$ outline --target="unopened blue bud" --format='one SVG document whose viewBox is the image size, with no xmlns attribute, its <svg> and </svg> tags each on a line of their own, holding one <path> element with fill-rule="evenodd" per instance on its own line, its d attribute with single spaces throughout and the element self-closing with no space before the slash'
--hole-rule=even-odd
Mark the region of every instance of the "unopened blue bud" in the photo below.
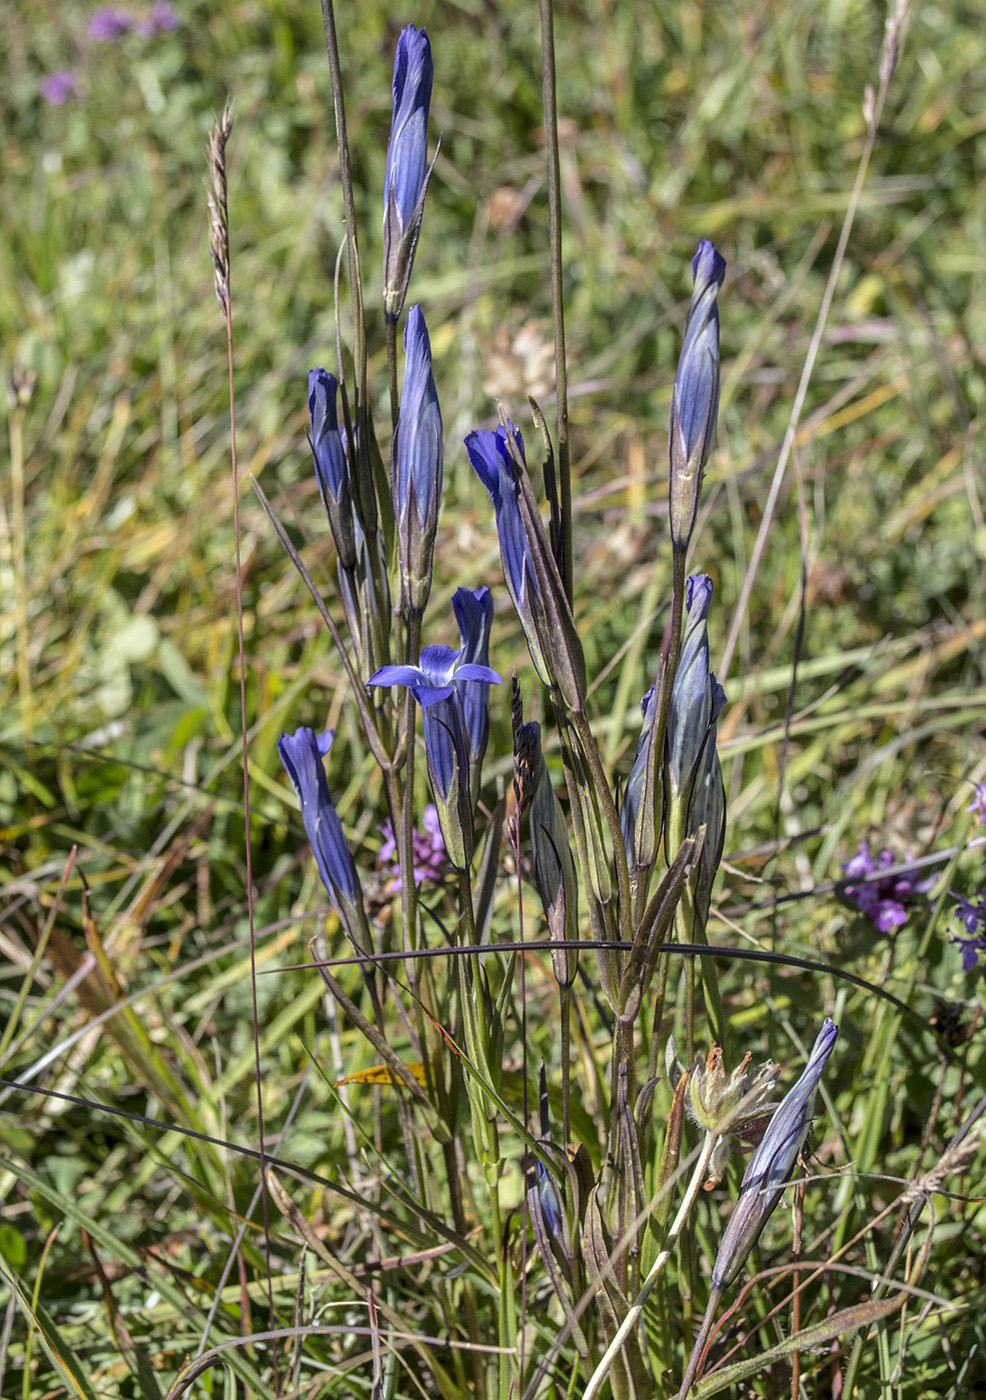
<svg viewBox="0 0 986 1400">
<path fill-rule="evenodd" d="M 301 727 L 293 735 L 281 734 L 277 747 L 284 767 L 299 799 L 302 818 L 321 878 L 344 927 L 356 946 L 367 947 L 370 940 L 356 868 L 328 788 L 323 761 L 332 743 L 332 732 L 319 736 L 310 728 Z"/>
<path fill-rule="evenodd" d="M 453 596 L 452 605 L 459 628 L 461 645 L 460 656 L 463 662 L 488 666 L 490 637 L 493 615 L 493 597 L 488 587 L 476 589 L 458 588 Z M 474 807 L 479 795 L 482 765 L 487 745 L 489 729 L 489 684 L 457 679 L 457 691 L 461 702 L 470 763 L 470 784 Z"/>
<path fill-rule="evenodd" d="M 549 542 L 536 506 L 527 473 L 522 435 L 510 424 L 496 428 L 495 432 L 475 430 L 464 439 L 470 462 L 493 501 L 504 576 L 527 641 L 533 663 L 542 681 L 558 694 L 572 712 L 583 710 L 586 684 L 584 656 Z"/>
<path fill-rule="evenodd" d="M 351 489 L 344 440 L 337 418 L 337 380 L 320 367 L 309 372 L 310 439 L 319 491 L 328 518 L 340 565 L 348 573 L 355 567 L 357 556 Z"/>
<path fill-rule="evenodd" d="M 819 1081 L 837 1039 L 838 1027 L 827 1017 L 816 1040 L 805 1070 L 770 1118 L 767 1128 L 746 1169 L 739 1198 L 727 1225 L 712 1273 L 713 1288 L 721 1290 L 734 1280 L 781 1197 L 784 1187 L 791 1177 L 810 1130 Z"/>
<path fill-rule="evenodd" d="M 661 773 L 652 753 L 655 691 L 652 685 L 641 700 L 642 727 L 633 765 L 624 791 L 620 814 L 622 831 L 629 870 L 649 868 L 653 860 L 660 834 L 661 818 Z"/>
<path fill-rule="evenodd" d="M 692 264 L 693 291 L 673 394 L 670 436 L 670 520 L 672 540 L 677 549 L 686 548 L 694 526 L 704 469 L 714 440 L 718 413 L 720 381 L 718 295 L 724 279 L 726 262 L 708 240 L 702 240 Z"/>
<path fill-rule="evenodd" d="M 393 79 L 393 120 L 386 161 L 384 188 L 384 310 L 389 321 L 399 317 L 405 299 L 422 218 L 429 171 L 427 159 L 427 128 L 433 77 L 433 65 L 430 46 L 425 30 L 409 26 L 402 31 L 397 47 Z"/>
<path fill-rule="evenodd" d="M 399 421 L 393 447 L 392 470 L 392 493 L 405 604 L 412 612 L 423 613 L 430 592 L 434 547 L 443 483 L 443 435 L 442 420 L 433 376 L 430 343 L 423 314 L 418 306 L 411 309 L 404 331 L 405 369 Z"/>
</svg>

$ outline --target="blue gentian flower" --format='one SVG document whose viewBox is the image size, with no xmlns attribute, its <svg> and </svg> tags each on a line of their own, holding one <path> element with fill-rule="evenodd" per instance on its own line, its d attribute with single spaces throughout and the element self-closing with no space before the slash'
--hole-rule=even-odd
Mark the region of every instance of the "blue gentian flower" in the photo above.
<svg viewBox="0 0 986 1400">
<path fill-rule="evenodd" d="M 433 376 L 430 343 L 423 314 L 418 306 L 411 309 L 404 331 L 405 370 L 399 420 L 392 451 L 392 493 L 405 606 L 419 614 L 423 612 L 430 592 L 434 546 L 443 483 L 443 433 L 442 420 Z"/>
<path fill-rule="evenodd" d="M 460 871 L 467 869 L 472 857 L 473 843 L 472 807 L 469 774 L 469 755 L 460 702 L 454 692 L 457 679 L 499 685 L 501 677 L 488 666 L 459 661 L 460 653 L 446 646 L 430 646 L 422 650 L 418 665 L 393 665 L 380 668 L 367 683 L 374 686 L 407 685 L 423 712 L 423 736 L 433 797 L 437 809 L 442 835 L 451 866 Z"/>
<path fill-rule="evenodd" d="M 511 424 L 501 425 L 494 431 L 477 430 L 466 436 L 465 443 L 470 462 L 490 496 L 494 507 L 504 578 L 525 634 L 533 663 L 542 681 L 559 695 L 569 709 L 578 713 L 583 709 L 586 680 L 583 653 L 554 558 L 527 476 L 522 435 Z"/>
<path fill-rule="evenodd" d="M 309 372 L 310 441 L 320 494 L 330 525 L 340 564 L 345 571 L 351 572 L 355 566 L 357 556 L 351 492 L 344 437 L 339 425 L 337 414 L 337 380 L 320 367 Z"/>
<path fill-rule="evenodd" d="M 444 645 L 436 645 L 423 648 L 417 665 L 389 665 L 378 669 L 366 684 L 370 686 L 408 686 L 418 704 L 424 707 L 449 698 L 457 681 L 478 681 L 490 684 L 501 684 L 501 676 L 488 666 L 469 662 L 460 662 L 461 652 Z"/>
<path fill-rule="evenodd" d="M 734 1280 L 781 1197 L 784 1187 L 790 1179 L 809 1133 L 820 1078 L 834 1046 L 839 1028 L 827 1017 L 817 1037 L 805 1070 L 770 1118 L 767 1128 L 746 1169 L 739 1198 L 725 1230 L 712 1274 L 713 1287 L 721 1291 Z"/>
<path fill-rule="evenodd" d="M 692 263 L 693 291 L 673 394 L 670 436 L 670 520 L 673 545 L 679 550 L 687 547 L 694 525 L 704 468 L 715 436 L 720 386 L 718 295 L 724 279 L 726 263 L 710 241 L 702 240 Z"/>
<path fill-rule="evenodd" d="M 393 120 L 386 161 L 384 188 L 384 307 L 387 318 L 393 321 L 399 317 L 407 291 L 422 217 L 429 172 L 427 160 L 427 127 L 433 77 L 433 66 L 430 45 L 425 31 L 409 26 L 402 31 L 397 47 L 393 79 Z"/>
<path fill-rule="evenodd" d="M 345 929 L 357 947 L 369 947 L 370 940 L 356 868 L 328 788 L 323 761 L 330 748 L 333 736 L 331 731 L 319 736 L 311 728 L 301 727 L 293 734 L 281 734 L 277 745 L 280 758 L 299 799 L 303 823 L 324 885 Z"/>
</svg>

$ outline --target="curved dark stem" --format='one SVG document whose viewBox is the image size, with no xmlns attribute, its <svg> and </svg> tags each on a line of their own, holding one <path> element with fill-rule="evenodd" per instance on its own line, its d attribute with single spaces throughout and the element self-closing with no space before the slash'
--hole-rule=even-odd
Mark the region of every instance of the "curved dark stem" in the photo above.
<svg viewBox="0 0 986 1400">
<path fill-rule="evenodd" d="M 561 503 L 562 549 L 561 574 L 566 597 L 573 604 L 573 530 L 571 476 L 568 430 L 567 379 L 565 347 L 561 223 L 561 207 L 556 85 L 553 24 L 553 0 L 539 0 L 542 47 L 543 106 L 545 121 L 552 307 L 556 374 L 556 434 Z"/>
</svg>

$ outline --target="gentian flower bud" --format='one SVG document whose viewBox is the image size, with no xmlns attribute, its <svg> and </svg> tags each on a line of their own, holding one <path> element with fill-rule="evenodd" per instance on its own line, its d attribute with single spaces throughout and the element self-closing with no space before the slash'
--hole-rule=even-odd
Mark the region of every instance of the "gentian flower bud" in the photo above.
<svg viewBox="0 0 986 1400">
<path fill-rule="evenodd" d="M 463 662 L 489 666 L 489 644 L 493 613 L 493 599 L 489 588 L 482 587 L 474 591 L 464 588 L 457 589 L 452 599 L 452 605 L 459 628 L 461 645 L 460 656 Z M 489 685 L 483 682 L 457 681 L 457 692 L 461 702 L 470 763 L 470 785 L 474 808 L 479 796 L 482 764 L 487 745 L 489 728 Z"/>
<path fill-rule="evenodd" d="M 790 1179 L 809 1132 L 820 1078 L 834 1046 L 839 1028 L 827 1017 L 816 1040 L 805 1070 L 774 1112 L 765 1132 L 746 1169 L 739 1198 L 726 1228 L 712 1273 L 713 1288 L 720 1291 L 734 1280 L 781 1197 L 784 1187 Z"/>
<path fill-rule="evenodd" d="M 412 308 L 404 330 L 405 370 L 400 415 L 392 453 L 392 493 L 405 606 L 415 613 L 423 613 L 430 592 L 434 546 L 443 482 L 443 453 L 442 420 L 432 372 L 432 358 L 426 325 L 420 307 Z"/>
<path fill-rule="evenodd" d="M 501 677 L 488 666 L 459 661 L 460 653 L 446 646 L 432 646 L 422 649 L 419 665 L 391 665 L 380 668 L 366 683 L 372 686 L 407 685 L 423 711 L 423 733 L 430 781 L 443 839 L 450 862 L 456 870 L 466 870 L 473 856 L 473 825 L 469 778 L 469 756 L 460 703 L 454 693 L 456 680 L 500 684 Z"/>
<path fill-rule="evenodd" d="M 393 79 L 393 120 L 386 161 L 384 188 L 384 309 L 388 320 L 397 320 L 402 309 L 410 278 L 415 249 L 420 229 L 429 174 L 427 159 L 427 128 L 433 76 L 433 65 L 430 46 L 425 30 L 409 26 L 402 31 L 397 47 Z"/>
<path fill-rule="evenodd" d="M 575 940 L 578 936 L 578 882 L 570 840 L 561 805 L 554 791 L 541 749 L 541 726 L 533 721 L 521 726 L 515 740 L 515 749 L 525 775 L 525 788 L 533 790 L 529 811 L 529 828 L 533 859 L 535 883 L 539 893 L 550 935 L 553 940 Z M 578 949 L 552 949 L 553 970 L 560 987 L 565 990 L 574 982 L 578 967 Z"/>
<path fill-rule="evenodd" d="M 720 388 L 718 294 L 724 278 L 726 263 L 710 241 L 702 240 L 692 263 L 693 291 L 673 394 L 670 435 L 670 520 L 672 540 L 676 549 L 685 549 L 691 536 L 697 511 L 703 472 L 715 436 Z"/>
<path fill-rule="evenodd" d="M 357 949 L 365 951 L 371 943 L 357 872 L 329 791 L 322 759 L 330 748 L 333 736 L 332 730 L 319 737 L 311 728 L 301 727 L 293 735 L 281 734 L 277 745 L 280 758 L 300 801 L 302 818 L 321 878 L 344 928 Z"/>
<path fill-rule="evenodd" d="M 633 765 L 624 790 L 620 813 L 621 825 L 629 871 L 649 868 L 653 861 L 661 831 L 661 773 L 652 754 L 655 691 L 652 685 L 641 700 L 642 728 Z"/>
<path fill-rule="evenodd" d="M 707 623 L 713 588 L 711 579 L 704 575 L 692 575 L 686 584 L 686 618 L 679 664 L 674 680 L 669 711 L 666 744 L 666 841 L 670 860 L 683 838 L 695 833 L 694 807 L 700 772 L 704 764 L 711 764 L 710 747 L 715 745 L 717 720 L 725 701 L 725 693 L 711 671 Z"/>
<path fill-rule="evenodd" d="M 520 620 L 534 665 L 542 681 L 557 693 L 572 712 L 582 712 L 586 687 L 584 655 L 557 567 L 528 478 L 522 436 L 511 424 L 489 431 L 474 431 L 464 439 L 470 462 L 491 497 L 494 506 L 504 577 Z"/>
<path fill-rule="evenodd" d="M 309 372 L 310 441 L 321 498 L 328 518 L 340 565 L 348 573 L 354 569 L 357 557 L 349 473 L 343 436 L 338 423 L 336 404 L 338 384 L 335 378 L 320 367 Z"/>
</svg>

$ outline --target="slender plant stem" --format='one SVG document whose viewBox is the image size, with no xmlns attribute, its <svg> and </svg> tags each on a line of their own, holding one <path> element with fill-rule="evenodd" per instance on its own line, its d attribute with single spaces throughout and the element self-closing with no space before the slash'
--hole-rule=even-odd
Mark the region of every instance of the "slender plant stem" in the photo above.
<svg viewBox="0 0 986 1400">
<path fill-rule="evenodd" d="M 798 387 L 793 401 L 788 425 L 763 511 L 756 540 L 734 613 L 719 670 L 720 680 L 726 680 L 752 590 L 763 555 L 787 466 L 795 445 L 798 427 L 845 256 L 846 250 L 865 184 L 870 161 L 877 137 L 890 80 L 894 68 L 909 0 L 896 0 L 887 22 L 880 68 L 880 81 L 875 97 L 871 92 L 866 103 L 867 130 L 853 188 L 850 195 L 837 246 Z"/>
<path fill-rule="evenodd" d="M 260 1153 L 260 1176 L 266 1187 L 261 1194 L 269 1320 L 272 1329 L 275 1321 L 270 1245 L 270 1233 L 265 1146 L 266 1141 L 263 1096 L 263 1080 L 260 1043 L 251 827 L 245 641 L 243 615 L 243 581 L 239 511 L 239 476 L 237 450 L 233 351 L 232 305 L 225 172 L 225 145 L 232 124 L 224 112 L 222 145 L 219 156 L 222 166 L 222 190 L 216 194 L 221 208 L 225 246 L 226 270 L 225 297 L 222 306 L 225 321 L 229 406 L 231 479 L 235 569 L 235 598 L 237 629 L 244 821 L 244 860 L 249 937 L 258 1141 Z M 273 1353 L 275 1392 L 279 1389 L 277 1355 Z"/>
<path fill-rule="evenodd" d="M 619 895 L 619 915 L 620 937 L 628 941 L 632 940 L 632 908 L 628 866 L 619 817 L 596 743 L 584 711 L 571 712 L 570 719 L 580 741 L 580 750 L 589 766 L 596 794 L 601 804 L 610 831 L 614 854 Z"/>
<path fill-rule="evenodd" d="M 397 366 L 397 322 L 388 318 L 386 324 L 386 340 L 392 432 L 396 435 L 398 425 L 399 411 Z"/>
<path fill-rule="evenodd" d="M 545 124 L 552 304 L 556 382 L 556 431 L 560 497 L 562 549 L 561 573 L 564 590 L 571 606 L 573 602 L 573 525 L 570 457 L 568 429 L 567 374 L 565 348 L 560 175 L 553 20 L 553 0 L 539 0 L 542 48 L 543 106 Z"/>
<path fill-rule="evenodd" d="M 347 134 L 341 66 L 335 26 L 333 0 L 322 0 L 322 11 L 328 61 L 330 72 L 346 230 L 352 304 L 353 356 L 357 382 L 357 436 L 368 411 L 366 399 L 366 377 L 367 357 L 363 300 L 358 248 L 357 223 Z"/>
<path fill-rule="evenodd" d="M 714 1132 L 708 1132 L 705 1138 L 701 1152 L 677 1214 L 670 1228 L 664 1244 L 613 1339 L 600 1360 L 582 1395 L 582 1400 L 594 1400 L 607 1378 L 612 1363 L 626 1339 L 638 1323 L 649 1295 L 670 1259 L 671 1254 L 700 1191 L 717 1136 Z"/>
</svg>

